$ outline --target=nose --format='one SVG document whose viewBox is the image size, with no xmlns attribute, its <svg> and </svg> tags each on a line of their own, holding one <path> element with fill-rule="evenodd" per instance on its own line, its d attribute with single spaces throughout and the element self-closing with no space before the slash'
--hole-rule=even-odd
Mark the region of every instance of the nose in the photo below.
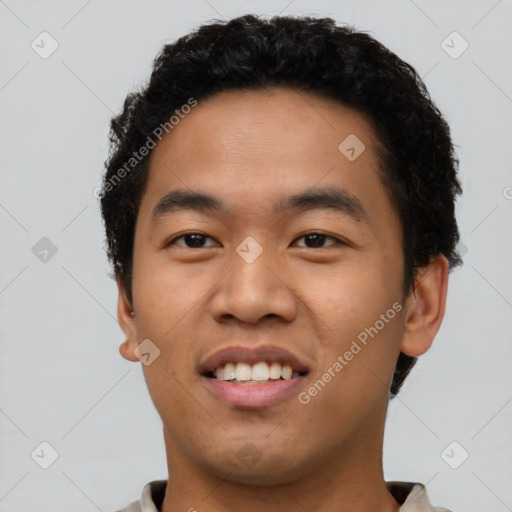
<svg viewBox="0 0 512 512">
<path fill-rule="evenodd" d="M 266 318 L 278 317 L 286 322 L 292 322 L 297 314 L 297 299 L 290 286 L 288 274 L 281 266 L 280 270 L 277 259 L 273 257 L 271 250 L 264 249 L 260 256 L 252 262 L 248 262 L 237 254 L 234 255 L 232 268 L 220 282 L 210 302 L 210 311 L 215 320 L 222 323 L 234 318 L 244 323 L 255 324 Z"/>
</svg>

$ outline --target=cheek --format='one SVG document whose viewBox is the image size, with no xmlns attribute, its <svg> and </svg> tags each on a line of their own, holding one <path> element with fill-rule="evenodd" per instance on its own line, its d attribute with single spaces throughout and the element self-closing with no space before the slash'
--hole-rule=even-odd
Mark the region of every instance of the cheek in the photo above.
<svg viewBox="0 0 512 512">
<path fill-rule="evenodd" d="M 172 437 L 175 443 L 179 444 L 182 448 L 193 447 L 191 455 L 196 451 L 208 453 L 208 439 L 222 439 L 226 434 L 215 420 L 218 414 L 216 410 L 211 408 L 210 404 L 195 393 L 190 381 L 180 371 L 182 364 L 175 361 L 183 356 L 166 352 L 151 365 L 143 368 L 146 384 L 152 401 L 166 429 Z"/>
<path fill-rule="evenodd" d="M 133 287 L 134 306 L 139 318 L 138 327 L 140 336 L 153 337 L 164 341 L 182 328 L 183 322 L 198 304 L 200 300 L 214 284 L 214 275 L 204 269 L 198 271 L 198 266 L 170 264 L 161 254 L 154 257 L 142 255 L 134 262 Z"/>
<path fill-rule="evenodd" d="M 322 346 L 317 354 L 319 363 L 315 379 L 325 377 L 329 382 L 318 403 L 327 400 L 326 410 L 346 410 L 347 403 L 359 402 L 363 397 L 368 405 L 387 397 L 387 386 L 393 374 L 403 333 L 403 306 L 400 302 L 402 295 L 399 264 L 383 266 L 384 257 L 377 255 L 372 263 L 371 257 L 361 259 L 330 274 L 310 276 L 302 288 L 303 295 L 302 299 L 309 307 L 309 314 L 316 321 L 315 329 L 323 334 L 318 339 Z"/>
<path fill-rule="evenodd" d="M 321 331 L 326 333 L 326 337 L 331 340 L 340 340 L 340 343 L 357 337 L 358 334 L 374 324 L 393 304 L 401 299 L 401 283 L 398 277 L 400 270 L 397 268 L 383 267 L 382 262 L 376 261 L 372 262 L 370 257 L 362 257 L 335 269 L 325 269 L 314 273 L 308 272 L 295 272 L 296 285 L 295 290 L 299 297 L 308 307 L 310 316 L 316 320 Z M 393 309 L 388 316 L 396 316 Z M 371 257 L 376 260 L 383 257 Z"/>
<path fill-rule="evenodd" d="M 322 431 L 322 437 L 327 445 L 357 435 L 359 430 L 366 425 L 370 425 L 375 411 L 380 410 L 388 401 L 389 389 L 399 351 L 399 341 L 403 334 L 402 317 L 392 308 L 383 310 L 385 315 L 388 310 L 387 323 L 378 316 L 370 321 L 366 315 L 352 318 L 350 322 L 339 322 L 330 339 L 324 342 L 322 361 L 301 398 L 303 406 L 310 409 L 305 416 L 306 429 Z"/>
</svg>

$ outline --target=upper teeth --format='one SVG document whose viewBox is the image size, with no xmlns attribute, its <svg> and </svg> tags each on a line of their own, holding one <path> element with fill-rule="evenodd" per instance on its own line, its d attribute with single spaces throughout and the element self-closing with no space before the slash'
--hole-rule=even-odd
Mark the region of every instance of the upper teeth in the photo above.
<svg viewBox="0 0 512 512">
<path fill-rule="evenodd" d="M 298 372 L 293 372 L 291 366 L 287 364 L 283 365 L 276 362 L 269 364 L 265 362 L 259 362 L 253 365 L 239 362 L 240 363 L 227 363 L 225 366 L 219 367 L 215 370 L 215 377 L 220 380 L 231 380 L 235 379 L 239 381 L 265 381 L 271 379 L 280 379 L 281 377 L 286 380 L 300 376 Z"/>
</svg>

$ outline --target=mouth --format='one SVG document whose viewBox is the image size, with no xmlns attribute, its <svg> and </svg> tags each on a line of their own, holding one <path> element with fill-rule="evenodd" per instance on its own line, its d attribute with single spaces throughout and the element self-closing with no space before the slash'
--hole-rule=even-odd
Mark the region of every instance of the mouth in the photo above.
<svg viewBox="0 0 512 512">
<path fill-rule="evenodd" d="M 302 383 L 310 369 L 295 356 L 289 352 L 276 347 L 264 347 L 254 348 L 234 347 L 219 351 L 209 358 L 201 367 L 200 374 L 205 385 L 216 397 L 228 404 L 236 407 L 251 408 L 266 407 L 282 401 L 291 395 Z"/>
<path fill-rule="evenodd" d="M 217 367 L 214 372 L 207 372 L 206 377 L 241 385 L 255 385 L 269 383 L 278 380 L 288 380 L 297 378 L 306 375 L 307 372 L 294 371 L 291 365 L 287 364 L 283 365 L 278 362 L 271 362 L 261 361 L 253 365 L 243 362 L 229 362 L 222 366 Z"/>
</svg>

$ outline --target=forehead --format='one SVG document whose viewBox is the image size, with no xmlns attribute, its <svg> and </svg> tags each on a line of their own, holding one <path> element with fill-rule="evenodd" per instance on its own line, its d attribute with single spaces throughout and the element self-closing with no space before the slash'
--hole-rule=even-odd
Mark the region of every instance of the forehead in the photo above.
<svg viewBox="0 0 512 512">
<path fill-rule="evenodd" d="M 179 121 L 169 133 L 165 135 L 152 152 L 147 186 L 139 215 L 149 215 L 149 208 L 157 203 L 164 194 L 176 188 L 202 189 L 225 199 L 226 204 L 237 205 L 239 209 L 254 212 L 276 203 L 285 193 L 292 194 L 312 187 L 337 185 L 365 202 L 385 201 L 384 189 L 381 181 L 377 149 L 379 143 L 372 121 L 367 116 L 337 102 L 299 91 L 281 88 L 270 88 L 256 91 L 225 91 L 202 101 Z"/>
<path fill-rule="evenodd" d="M 371 160 L 378 141 L 372 121 L 368 116 L 336 101 L 301 91 L 276 87 L 260 90 L 224 91 L 202 101 L 187 114 L 181 117 L 178 124 L 163 139 L 153 151 L 152 160 L 158 160 L 171 150 L 181 150 L 175 155 L 178 160 L 186 152 L 188 160 L 194 160 L 197 154 L 193 149 L 208 148 L 210 158 L 214 161 L 219 158 L 225 164 L 230 157 L 229 163 L 235 164 L 237 158 L 244 164 L 254 158 L 261 164 L 257 149 L 272 152 L 274 159 L 288 161 L 293 153 L 302 157 L 306 155 L 313 159 L 321 153 L 330 155 L 334 160 L 341 156 L 339 145 L 349 134 L 358 137 L 368 150 L 365 160 Z"/>
</svg>

